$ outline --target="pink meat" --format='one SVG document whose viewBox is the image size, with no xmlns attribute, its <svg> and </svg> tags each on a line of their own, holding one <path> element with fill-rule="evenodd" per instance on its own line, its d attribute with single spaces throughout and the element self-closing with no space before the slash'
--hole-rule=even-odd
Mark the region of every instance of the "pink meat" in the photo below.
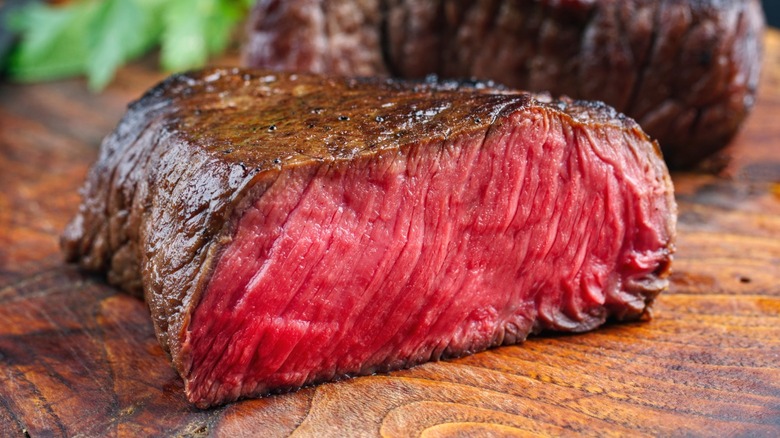
<svg viewBox="0 0 780 438">
<path fill-rule="evenodd" d="M 243 214 L 231 242 L 225 248 L 191 323 L 192 366 L 186 380 L 190 400 L 236 398 L 244 394 L 289 389 L 348 375 L 364 375 L 521 341 L 531 332 L 543 329 L 588 330 L 614 314 L 641 313 L 652 296 L 633 294 L 643 283 L 660 281 L 653 274 L 667 264 L 669 235 L 659 221 L 668 214 L 668 202 L 649 193 L 659 188 L 659 177 L 634 155 L 615 154 L 623 142 L 619 131 L 606 132 L 595 142 L 584 129 L 573 129 L 540 113 L 528 118 L 518 114 L 483 137 L 474 135 L 434 144 L 416 144 L 399 152 L 388 152 L 355 162 L 303 167 L 283 173 Z"/>
</svg>

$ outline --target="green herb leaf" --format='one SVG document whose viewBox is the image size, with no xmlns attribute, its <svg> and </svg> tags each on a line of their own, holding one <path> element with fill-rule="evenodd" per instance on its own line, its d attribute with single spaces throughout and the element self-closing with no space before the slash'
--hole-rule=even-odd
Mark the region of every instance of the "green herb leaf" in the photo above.
<svg viewBox="0 0 780 438">
<path fill-rule="evenodd" d="M 77 74 L 84 71 L 88 51 L 86 43 L 86 28 L 95 10 L 95 2 L 79 2 L 66 7 L 54 8 L 36 4 L 18 10 L 10 16 L 8 26 L 21 33 L 21 43 L 10 53 L 7 71 L 10 77 L 18 80 L 31 81 L 54 79 Z"/>
<path fill-rule="evenodd" d="M 161 62 L 164 69 L 171 71 L 177 71 L 199 67 L 204 65 L 209 55 L 223 51 L 228 44 L 232 29 L 235 25 L 247 12 L 246 0 L 239 1 L 231 0 L 170 0 L 165 8 L 164 15 L 165 30 L 162 37 L 162 45 Z"/>
<path fill-rule="evenodd" d="M 12 79 L 23 81 L 33 81 L 53 79 L 84 73 L 88 75 L 90 88 L 94 90 L 102 89 L 113 77 L 117 68 L 131 59 L 140 55 L 157 44 L 161 44 L 161 63 L 166 70 L 181 70 L 203 66 L 210 55 L 222 51 L 229 43 L 232 30 L 255 0 L 74 0 L 63 7 L 33 3 L 23 7 L 12 14 L 8 24 L 21 35 L 21 41 L 9 55 L 7 72 Z"/>
<path fill-rule="evenodd" d="M 165 29 L 162 36 L 161 45 L 161 64 L 165 70 L 176 71 L 187 69 L 201 65 L 206 62 L 208 53 L 206 43 L 205 29 L 206 25 L 206 15 L 209 11 L 212 2 L 208 0 L 170 0 L 164 11 L 163 19 Z"/>
<path fill-rule="evenodd" d="M 207 21 L 206 33 L 209 53 L 218 53 L 224 50 L 227 46 L 230 40 L 231 32 L 237 22 L 242 18 L 246 11 L 244 7 L 238 2 L 231 0 L 212 0 L 214 4 L 214 13 L 211 20 Z"/>
<path fill-rule="evenodd" d="M 112 79 L 117 68 L 128 60 L 141 54 L 154 44 L 154 39 L 145 31 L 148 27 L 148 18 L 134 0 L 104 0 L 99 5 L 89 24 L 87 38 L 89 56 L 86 61 L 86 72 L 89 78 L 89 85 L 91 89 L 96 90 L 102 89 Z"/>
</svg>

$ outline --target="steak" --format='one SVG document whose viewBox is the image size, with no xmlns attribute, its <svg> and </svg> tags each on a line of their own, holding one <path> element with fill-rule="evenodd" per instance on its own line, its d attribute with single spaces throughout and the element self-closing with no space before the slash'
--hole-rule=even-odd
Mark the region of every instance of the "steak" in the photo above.
<svg viewBox="0 0 780 438">
<path fill-rule="evenodd" d="M 668 165 L 679 168 L 691 167 L 727 145 L 753 105 L 759 74 L 764 21 L 759 0 L 668 0 L 416 1 L 382 0 L 343 1 L 335 0 L 260 0 L 254 9 L 243 55 L 248 66 L 285 70 L 350 75 L 387 75 L 416 79 L 432 73 L 447 77 L 485 77 L 515 88 L 546 91 L 589 100 L 601 100 L 634 118 L 652 136 L 659 140 Z"/>
<path fill-rule="evenodd" d="M 170 77 L 132 105 L 114 132 L 105 139 L 83 189 L 84 202 L 63 235 L 66 257 L 87 269 L 107 273 L 108 281 L 130 292 L 144 293 L 159 339 L 185 383 L 188 400 L 202 407 L 346 377 L 387 371 L 518 342 L 541 330 L 586 331 L 610 320 L 635 320 L 647 315 L 655 296 L 667 287 L 677 216 L 671 181 L 658 149 L 634 122 L 602 104 L 570 101 L 499 89 L 484 83 L 428 82 L 409 83 L 376 79 L 346 79 L 234 69 L 212 69 Z"/>
</svg>

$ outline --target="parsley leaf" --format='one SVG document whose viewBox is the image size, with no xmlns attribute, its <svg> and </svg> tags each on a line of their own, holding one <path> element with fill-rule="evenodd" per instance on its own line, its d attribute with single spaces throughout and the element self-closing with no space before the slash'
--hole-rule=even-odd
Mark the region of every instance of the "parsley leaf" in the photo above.
<svg viewBox="0 0 780 438">
<path fill-rule="evenodd" d="M 94 90 L 102 89 L 112 79 L 117 68 L 128 60 L 141 54 L 150 48 L 154 42 L 144 30 L 148 28 L 147 22 L 149 19 L 143 12 L 135 1 L 121 0 L 105 0 L 97 6 L 95 13 L 91 18 L 86 36 L 89 55 L 85 66 L 90 88 Z"/>
<path fill-rule="evenodd" d="M 246 1 L 242 2 L 227 0 L 170 0 L 165 9 L 163 19 L 166 27 L 162 37 L 161 63 L 166 70 L 175 71 L 197 67 L 203 65 L 210 54 L 222 52 L 229 43 L 231 32 L 236 23 L 243 17 L 247 10 Z"/>
<path fill-rule="evenodd" d="M 79 2 L 65 8 L 52 8 L 37 3 L 17 10 L 9 16 L 8 26 L 21 34 L 21 42 L 9 55 L 7 72 L 11 78 L 26 81 L 35 81 L 59 78 L 84 72 L 88 51 L 86 44 L 85 30 L 95 10 L 95 2 Z"/>
<path fill-rule="evenodd" d="M 80 74 L 87 74 L 91 90 L 100 90 L 108 84 L 120 66 L 156 46 L 161 45 L 161 64 L 165 70 L 175 71 L 203 66 L 210 55 L 223 51 L 228 45 L 233 29 L 246 14 L 255 0 L 75 0 L 63 6 L 57 6 L 31 3 L 12 12 L 7 23 L 11 29 L 19 33 L 21 40 L 7 58 L 7 73 L 10 78 L 21 81 L 35 81 L 55 79 Z"/>
</svg>

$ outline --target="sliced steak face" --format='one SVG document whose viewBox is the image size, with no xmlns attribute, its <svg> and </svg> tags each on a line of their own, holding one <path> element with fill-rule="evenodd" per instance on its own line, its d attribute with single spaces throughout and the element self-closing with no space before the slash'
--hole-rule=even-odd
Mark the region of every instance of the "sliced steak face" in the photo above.
<svg viewBox="0 0 780 438">
<path fill-rule="evenodd" d="M 760 0 L 634 0 L 452 1 L 424 1 L 376 0 L 370 1 L 308 0 L 274 1 L 260 0 L 252 13 L 244 56 L 247 66 L 348 75 L 389 75 L 417 79 L 433 72 L 446 77 L 477 77 L 495 80 L 512 87 L 569 95 L 578 99 L 601 100 L 634 118 L 652 136 L 659 140 L 668 163 L 675 167 L 691 167 L 726 146 L 752 107 L 759 77 L 764 23 Z"/>
<path fill-rule="evenodd" d="M 171 77 L 133 105 L 114 133 L 105 140 L 98 162 L 89 173 L 83 205 L 62 239 L 68 258 L 90 269 L 107 272 L 110 281 L 130 291 L 144 290 L 159 338 L 185 382 L 188 399 L 202 407 L 334 379 L 396 369 L 522 341 L 530 333 L 544 330 L 585 331 L 611 320 L 633 320 L 647 314 L 656 295 L 667 287 L 676 221 L 672 185 L 657 146 L 630 120 L 606 106 L 500 90 L 478 83 L 406 83 L 388 80 L 338 79 L 234 69 L 210 70 Z"/>
</svg>

